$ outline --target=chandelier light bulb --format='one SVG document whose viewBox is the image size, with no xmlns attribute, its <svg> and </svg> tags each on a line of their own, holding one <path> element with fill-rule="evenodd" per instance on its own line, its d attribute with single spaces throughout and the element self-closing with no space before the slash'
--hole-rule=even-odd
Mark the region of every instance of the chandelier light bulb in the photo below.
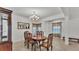
<svg viewBox="0 0 79 59">
<path fill-rule="evenodd" d="M 39 16 L 37 16 L 36 11 L 33 11 L 32 14 L 31 18 L 30 16 L 31 20 L 39 20 Z"/>
</svg>

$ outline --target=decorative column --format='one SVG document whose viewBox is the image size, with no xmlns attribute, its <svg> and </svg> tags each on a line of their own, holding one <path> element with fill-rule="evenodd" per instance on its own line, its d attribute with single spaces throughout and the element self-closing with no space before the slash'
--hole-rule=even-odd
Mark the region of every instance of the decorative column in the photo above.
<svg viewBox="0 0 79 59">
<path fill-rule="evenodd" d="M 69 38 L 68 40 L 69 36 L 69 27 L 68 29 L 69 25 L 69 21 L 68 23 L 69 19 L 68 17 L 65 17 L 65 23 L 64 21 L 65 29 L 64 28 L 65 32 L 64 35 L 65 33 L 65 44 L 68 45 L 69 45 Z"/>
</svg>

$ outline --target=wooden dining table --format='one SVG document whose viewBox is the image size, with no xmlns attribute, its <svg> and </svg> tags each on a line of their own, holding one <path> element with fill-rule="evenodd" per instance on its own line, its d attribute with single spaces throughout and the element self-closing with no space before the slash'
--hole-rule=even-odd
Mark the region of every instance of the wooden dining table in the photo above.
<svg viewBox="0 0 79 59">
<path fill-rule="evenodd" d="M 34 42 L 39 44 L 38 46 L 39 48 L 40 42 L 42 42 L 47 38 L 44 36 L 33 36 L 32 39 L 34 41 L 36 41 Z"/>
<path fill-rule="evenodd" d="M 46 39 L 46 37 L 44 36 L 35 36 L 31 38 L 35 41 L 42 41 Z"/>
</svg>

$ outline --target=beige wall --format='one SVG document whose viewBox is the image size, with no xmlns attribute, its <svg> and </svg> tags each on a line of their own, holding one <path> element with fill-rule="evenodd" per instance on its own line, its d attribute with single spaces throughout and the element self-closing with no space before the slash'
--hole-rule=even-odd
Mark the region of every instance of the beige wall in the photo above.
<svg viewBox="0 0 79 59">
<path fill-rule="evenodd" d="M 24 31 L 26 31 L 26 29 L 19 29 L 18 31 L 17 26 L 17 22 L 21 22 L 30 23 L 30 29 L 27 30 L 30 31 L 32 30 L 31 23 L 26 17 L 24 17 L 13 14 L 12 17 L 12 41 L 15 42 L 20 41 L 24 39 Z"/>
</svg>

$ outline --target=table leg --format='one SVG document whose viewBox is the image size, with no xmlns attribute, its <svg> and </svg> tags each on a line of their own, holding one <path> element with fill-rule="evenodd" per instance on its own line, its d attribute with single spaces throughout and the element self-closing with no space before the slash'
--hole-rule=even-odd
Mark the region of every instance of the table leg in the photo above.
<svg viewBox="0 0 79 59">
<path fill-rule="evenodd" d="M 39 42 L 39 49 L 40 47 L 40 40 Z"/>
<path fill-rule="evenodd" d="M 34 41 L 34 50 L 35 52 L 38 44 L 37 41 Z"/>
</svg>

